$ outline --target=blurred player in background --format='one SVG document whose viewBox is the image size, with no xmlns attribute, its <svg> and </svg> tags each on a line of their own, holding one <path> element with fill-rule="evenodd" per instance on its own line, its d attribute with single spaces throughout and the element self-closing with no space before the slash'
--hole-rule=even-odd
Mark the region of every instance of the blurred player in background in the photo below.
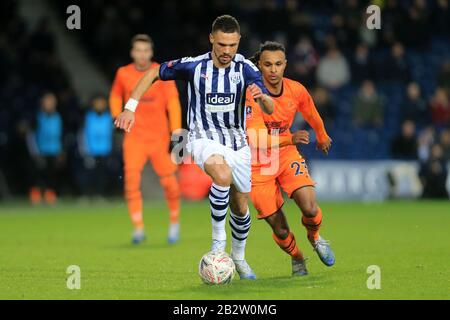
<svg viewBox="0 0 450 320">
<path fill-rule="evenodd" d="M 169 243 L 175 243 L 179 238 L 180 191 L 176 175 L 177 165 L 171 160 L 169 149 L 171 133 L 177 133 L 181 128 L 181 109 L 177 89 L 174 81 L 159 82 L 143 94 L 137 118 L 133 132 L 126 132 L 123 145 L 123 151 L 125 182 L 125 195 L 131 220 L 134 226 L 132 242 L 137 244 L 145 240 L 143 216 L 143 207 L 141 191 L 141 176 L 145 163 L 149 160 L 159 178 L 169 209 L 170 224 L 168 238 Z M 131 56 L 134 62 L 118 69 L 110 95 L 110 104 L 112 115 L 115 119 L 122 112 L 124 102 L 128 100 L 133 89 L 144 74 L 149 70 L 159 68 L 159 64 L 152 62 L 154 50 L 152 38 L 144 34 L 138 34 L 132 40 Z"/>
<path fill-rule="evenodd" d="M 267 42 L 262 44 L 260 50 L 253 59 L 258 66 L 262 73 L 264 83 L 273 99 L 275 104 L 274 112 L 270 115 L 261 113 L 260 109 L 256 107 L 250 93 L 247 93 L 247 127 L 250 145 L 252 149 L 252 184 L 251 199 L 258 212 L 258 218 L 266 220 L 272 228 L 274 241 L 287 253 L 292 257 L 292 274 L 296 276 L 302 276 L 307 274 L 306 264 L 302 253 L 298 247 L 294 235 L 290 230 L 282 207 L 284 203 L 280 188 L 284 190 L 290 198 L 294 199 L 302 214 L 302 222 L 306 229 L 308 239 L 321 260 L 326 266 L 332 266 L 336 260 L 328 242 L 319 235 L 319 231 L 322 221 L 322 212 L 316 201 L 316 197 L 314 187 L 315 183 L 310 176 L 304 159 L 299 153 L 295 145 L 309 143 L 309 136 L 307 131 L 298 131 L 293 134 L 289 133 L 296 113 L 300 112 L 305 120 L 315 131 L 317 138 L 317 148 L 327 154 L 331 144 L 331 140 L 327 134 L 322 120 L 316 109 L 310 96 L 304 86 L 297 82 L 283 77 L 287 62 L 284 45 L 274 42 Z M 274 165 L 274 161 L 278 161 L 276 170 L 272 173 L 264 172 L 264 169 Z M 260 151 L 267 152 L 268 163 L 262 162 Z M 269 152 L 273 152 L 276 156 L 270 158 Z"/>
<path fill-rule="evenodd" d="M 157 80 L 188 80 L 189 106 L 188 113 L 189 133 L 187 149 L 192 155 L 195 161 L 214 180 L 209 193 L 212 227 L 212 251 L 226 251 L 226 232 L 225 227 L 227 211 L 230 205 L 230 224 L 232 232 L 232 246 L 231 255 L 241 279 L 255 279 L 256 275 L 245 260 L 245 247 L 251 224 L 251 219 L 248 206 L 248 194 L 251 189 L 251 157 L 245 134 L 245 121 L 244 102 L 246 89 L 248 86 L 250 95 L 257 101 L 257 105 L 267 113 L 273 112 L 273 102 L 267 94 L 259 71 L 254 64 L 237 53 L 241 35 L 239 24 L 235 18 L 228 15 L 217 17 L 213 23 L 210 35 L 211 51 L 196 57 L 188 57 L 164 63 L 159 67 L 147 72 L 133 92 L 123 112 L 116 120 L 116 126 L 127 131 L 134 125 L 135 117 L 134 112 L 143 93 L 154 83 L 152 88 L 162 82 Z M 140 120 L 137 114 L 136 123 Z"/>
<path fill-rule="evenodd" d="M 34 161 L 36 176 L 36 184 L 30 189 L 30 200 L 32 204 L 37 204 L 41 203 L 42 192 L 46 203 L 53 206 L 57 200 L 57 195 L 56 191 L 58 174 L 64 161 L 63 150 L 63 122 L 58 108 L 58 101 L 56 95 L 52 92 L 45 92 L 40 99 L 40 109 L 36 116 L 34 133 L 28 137 L 28 149 Z"/>
</svg>

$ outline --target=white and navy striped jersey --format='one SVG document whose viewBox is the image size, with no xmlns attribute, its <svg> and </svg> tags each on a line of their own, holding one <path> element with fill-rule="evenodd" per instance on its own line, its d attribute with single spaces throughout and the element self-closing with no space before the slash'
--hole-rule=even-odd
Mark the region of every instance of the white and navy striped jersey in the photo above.
<svg viewBox="0 0 450 320">
<path fill-rule="evenodd" d="M 247 145 L 245 130 L 246 119 L 245 104 L 246 87 L 254 83 L 260 87 L 264 93 L 268 93 L 262 81 L 261 73 L 253 63 L 238 53 L 233 59 L 230 66 L 226 68 L 218 68 L 213 65 L 213 60 L 210 52 L 196 57 L 187 57 L 161 64 L 159 76 L 161 80 L 183 80 L 188 81 L 188 108 L 187 112 L 190 141 L 203 138 L 214 140 L 237 151 Z"/>
</svg>

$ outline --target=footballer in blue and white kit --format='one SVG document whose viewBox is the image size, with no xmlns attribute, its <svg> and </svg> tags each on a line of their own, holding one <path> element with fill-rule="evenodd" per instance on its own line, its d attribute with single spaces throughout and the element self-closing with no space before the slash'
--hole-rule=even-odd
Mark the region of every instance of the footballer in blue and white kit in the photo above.
<svg viewBox="0 0 450 320">
<path fill-rule="evenodd" d="M 213 180 L 209 195 L 212 226 L 212 244 L 211 251 L 225 251 L 226 243 L 226 232 L 225 227 L 228 208 L 231 208 L 229 221 L 232 237 L 232 246 L 231 255 L 241 279 L 256 279 L 256 275 L 245 260 L 245 248 L 251 222 L 248 206 L 248 194 L 251 190 L 251 154 L 246 138 L 246 129 L 245 94 L 247 89 L 265 113 L 273 113 L 273 103 L 263 83 L 261 73 L 253 63 L 237 53 L 240 37 L 240 28 L 236 19 L 228 15 L 218 17 L 214 22 L 210 36 L 212 51 L 196 57 L 188 57 L 164 63 L 146 73 L 135 88 L 123 112 L 115 121 L 117 127 L 129 131 L 134 123 L 134 112 L 143 93 L 157 80 L 183 80 L 188 82 L 188 100 L 187 121 L 189 128 L 187 149 L 192 155 L 195 161 Z"/>
<path fill-rule="evenodd" d="M 247 143 L 245 130 L 246 116 L 244 103 L 246 89 L 250 84 L 254 84 L 266 91 L 262 82 L 260 73 L 253 63 L 246 59 L 241 54 L 236 54 L 227 68 L 219 68 L 214 65 L 211 52 L 193 58 L 189 57 L 161 64 L 159 78 L 163 80 L 186 80 L 188 84 L 188 100 L 187 121 L 189 129 L 189 142 L 187 146 L 188 150 L 193 156 L 196 163 L 203 169 L 205 161 L 213 154 L 221 154 L 232 168 L 232 180 L 238 191 L 244 193 L 250 192 L 251 188 L 250 151 Z"/>
</svg>

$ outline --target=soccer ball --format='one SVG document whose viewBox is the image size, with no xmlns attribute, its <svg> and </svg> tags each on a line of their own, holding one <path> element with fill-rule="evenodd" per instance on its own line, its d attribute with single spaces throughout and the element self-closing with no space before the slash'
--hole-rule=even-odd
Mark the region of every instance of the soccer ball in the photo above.
<svg viewBox="0 0 450 320">
<path fill-rule="evenodd" d="M 202 256 L 199 265 L 199 274 L 204 283 L 209 284 L 227 284 L 231 282 L 234 275 L 235 269 L 235 265 L 232 259 L 226 252 L 211 251 Z"/>
</svg>

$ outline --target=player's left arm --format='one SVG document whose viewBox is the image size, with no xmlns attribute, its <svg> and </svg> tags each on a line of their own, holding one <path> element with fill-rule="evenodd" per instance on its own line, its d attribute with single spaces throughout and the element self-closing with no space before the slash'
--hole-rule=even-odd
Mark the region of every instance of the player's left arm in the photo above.
<svg viewBox="0 0 450 320">
<path fill-rule="evenodd" d="M 328 135 L 326 131 L 324 123 L 314 104 L 314 103 L 310 95 L 304 87 L 299 98 L 299 111 L 303 116 L 305 120 L 313 129 L 316 135 L 317 141 L 317 148 L 321 150 L 327 155 L 330 149 L 332 140 Z"/>
</svg>

